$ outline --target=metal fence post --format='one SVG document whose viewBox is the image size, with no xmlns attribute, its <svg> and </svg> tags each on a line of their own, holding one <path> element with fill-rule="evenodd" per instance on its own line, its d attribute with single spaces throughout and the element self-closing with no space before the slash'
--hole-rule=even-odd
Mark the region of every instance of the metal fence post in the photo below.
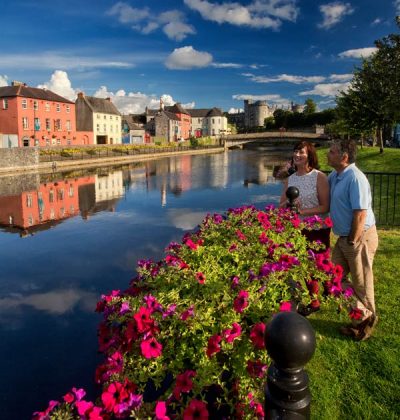
<svg viewBox="0 0 400 420">
<path fill-rule="evenodd" d="M 315 333 L 309 321 L 302 316 L 294 312 L 281 312 L 273 317 L 266 327 L 265 336 L 266 349 L 272 361 L 267 373 L 267 383 L 265 387 L 265 420 L 304 420 L 310 418 L 310 407 L 311 395 L 308 385 L 309 381 L 308 376 L 303 368 L 312 357 L 314 353 L 316 344 Z"/>
</svg>

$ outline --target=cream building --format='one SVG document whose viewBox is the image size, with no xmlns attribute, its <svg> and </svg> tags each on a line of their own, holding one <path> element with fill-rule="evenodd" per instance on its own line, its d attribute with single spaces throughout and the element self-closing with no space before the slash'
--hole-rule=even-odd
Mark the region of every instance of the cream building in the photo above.
<svg viewBox="0 0 400 420">
<path fill-rule="evenodd" d="M 122 124 L 121 115 L 109 98 L 105 99 L 87 96 L 80 92 L 76 101 L 76 119 L 77 131 L 92 131 L 93 133 L 94 144 L 121 144 L 122 142 L 121 134 L 122 130 Z"/>
<path fill-rule="evenodd" d="M 227 133 L 228 125 L 227 119 L 219 108 L 215 108 L 209 109 L 188 109 L 188 111 L 191 116 L 191 135 L 196 137 L 209 136 L 219 136 Z"/>
</svg>

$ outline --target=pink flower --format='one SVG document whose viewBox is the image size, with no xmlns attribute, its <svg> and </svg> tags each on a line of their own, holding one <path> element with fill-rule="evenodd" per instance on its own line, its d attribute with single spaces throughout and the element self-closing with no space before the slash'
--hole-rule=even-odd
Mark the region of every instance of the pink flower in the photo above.
<svg viewBox="0 0 400 420">
<path fill-rule="evenodd" d="M 144 307 L 140 307 L 139 312 L 134 315 L 133 317 L 135 320 L 137 324 L 137 330 L 141 333 L 145 332 L 150 330 L 154 323 L 154 321 L 151 317 L 151 312 L 148 308 Z"/>
<path fill-rule="evenodd" d="M 248 306 L 248 299 L 249 293 L 245 290 L 241 290 L 238 295 L 235 299 L 233 304 L 235 312 L 242 313 L 244 309 Z"/>
<path fill-rule="evenodd" d="M 162 346 L 159 342 L 158 343 L 154 337 L 151 337 L 147 339 L 142 341 L 140 345 L 142 354 L 144 357 L 148 359 L 153 358 L 158 358 L 162 353 Z"/>
<path fill-rule="evenodd" d="M 232 252 L 237 249 L 237 244 L 233 243 L 229 248 L 228 251 L 231 252 Z"/>
<path fill-rule="evenodd" d="M 248 240 L 247 239 L 247 238 L 239 229 L 237 230 L 236 231 L 236 236 L 237 236 L 239 240 L 244 241 Z"/>
<path fill-rule="evenodd" d="M 198 248 L 198 244 L 194 243 L 191 239 L 187 239 L 185 242 L 185 246 L 186 244 L 190 249 L 195 250 Z"/>
<path fill-rule="evenodd" d="M 265 324 L 261 322 L 259 322 L 254 325 L 251 330 L 250 334 L 250 338 L 254 346 L 258 349 L 264 349 L 265 346 L 264 341 L 265 328 L 266 328 Z"/>
<path fill-rule="evenodd" d="M 199 284 L 204 284 L 206 279 L 205 275 L 201 272 L 197 272 L 196 274 L 196 278 Z"/>
<path fill-rule="evenodd" d="M 193 387 L 193 383 L 191 378 L 192 378 L 196 375 L 196 371 L 188 370 L 183 373 L 178 375 L 177 374 L 176 384 L 173 393 L 176 399 L 179 399 L 182 392 L 187 393 L 191 391 Z"/>
<path fill-rule="evenodd" d="M 284 301 L 280 303 L 280 306 L 279 311 L 282 312 L 290 312 L 292 309 L 292 303 L 289 301 Z"/>
<path fill-rule="evenodd" d="M 319 290 L 319 285 L 318 281 L 314 280 L 310 280 L 306 282 L 307 287 L 311 295 L 312 294 L 318 294 Z"/>
<path fill-rule="evenodd" d="M 192 399 L 188 407 L 184 410 L 183 416 L 183 420 L 207 420 L 209 417 L 206 404 L 202 401 Z"/>
<path fill-rule="evenodd" d="M 193 317 L 194 315 L 194 305 L 191 305 L 189 308 L 182 313 L 180 319 L 184 321 L 188 319 L 189 317 Z"/>
<path fill-rule="evenodd" d="M 84 400 L 80 401 L 77 401 L 75 404 L 76 407 L 79 415 L 81 416 L 85 416 L 87 412 L 91 410 L 92 409 L 94 405 L 92 402 L 88 402 Z"/>
<path fill-rule="evenodd" d="M 248 360 L 247 365 L 247 370 L 250 375 L 250 376 L 259 378 L 263 377 L 267 368 L 267 365 L 262 363 L 260 360 L 258 360 L 254 362 L 250 360 Z"/>
<path fill-rule="evenodd" d="M 333 223 L 331 218 L 330 217 L 326 217 L 324 220 L 324 222 L 327 228 L 331 228 L 333 227 Z"/>
<path fill-rule="evenodd" d="M 349 298 L 354 295 L 354 289 L 351 287 L 347 287 L 344 292 L 343 294 L 345 298 Z"/>
<path fill-rule="evenodd" d="M 170 418 L 166 415 L 167 413 L 166 402 L 164 401 L 158 401 L 155 409 L 156 420 L 169 420 Z"/>
<path fill-rule="evenodd" d="M 209 358 L 216 353 L 218 353 L 221 349 L 219 342 L 220 343 L 222 339 L 220 335 L 214 335 L 208 339 L 208 344 L 206 353 Z"/>
<path fill-rule="evenodd" d="M 349 313 L 349 316 L 351 319 L 358 320 L 362 319 L 363 314 L 362 310 L 361 310 L 357 308 L 352 308 Z"/>
<path fill-rule="evenodd" d="M 225 338 L 227 343 L 231 343 L 237 338 L 241 335 L 241 327 L 238 323 L 234 323 L 233 322 L 232 327 L 233 328 L 225 330 L 223 334 Z"/>
<path fill-rule="evenodd" d="M 75 397 L 73 393 L 69 392 L 70 393 L 65 394 L 63 398 L 63 400 L 67 403 L 71 404 L 75 399 Z"/>
</svg>

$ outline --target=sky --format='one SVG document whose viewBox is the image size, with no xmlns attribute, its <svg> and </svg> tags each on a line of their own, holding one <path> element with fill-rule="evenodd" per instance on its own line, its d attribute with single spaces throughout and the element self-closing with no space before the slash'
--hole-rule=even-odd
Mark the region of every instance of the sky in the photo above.
<svg viewBox="0 0 400 420">
<path fill-rule="evenodd" d="M 110 97 L 121 113 L 142 113 L 146 106 L 157 109 L 161 97 L 167 106 L 179 102 L 187 108 L 210 108 L 216 106 L 229 113 L 243 108 L 243 99 L 266 100 L 268 104 L 285 107 L 292 102 L 302 104 L 308 98 L 312 98 L 320 110 L 335 106 L 335 97 L 338 92 L 347 88 L 355 67 L 360 65 L 362 57 L 367 57 L 374 52 L 374 41 L 398 30 L 395 24 L 395 16 L 400 14 L 400 0 L 371 0 L 337 1 L 305 0 L 129 0 L 123 1 L 93 0 L 15 0 L 2 2 L 0 18 L 0 86 L 9 85 L 14 79 L 35 87 L 45 87 L 71 100 L 75 100 L 78 91 L 90 96 Z"/>
</svg>

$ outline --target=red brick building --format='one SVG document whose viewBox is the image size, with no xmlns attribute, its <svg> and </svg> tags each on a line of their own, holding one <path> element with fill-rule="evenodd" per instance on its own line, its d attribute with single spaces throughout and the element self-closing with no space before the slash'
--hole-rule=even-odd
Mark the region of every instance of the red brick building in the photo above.
<svg viewBox="0 0 400 420">
<path fill-rule="evenodd" d="M 0 147 L 28 147 L 39 146 L 43 147 L 93 144 L 93 133 L 87 132 L 77 132 L 76 126 L 75 103 L 49 90 L 30 87 L 20 82 L 13 82 L 11 86 L 0 87 L 0 131 L 4 140 L 0 143 Z"/>
</svg>

